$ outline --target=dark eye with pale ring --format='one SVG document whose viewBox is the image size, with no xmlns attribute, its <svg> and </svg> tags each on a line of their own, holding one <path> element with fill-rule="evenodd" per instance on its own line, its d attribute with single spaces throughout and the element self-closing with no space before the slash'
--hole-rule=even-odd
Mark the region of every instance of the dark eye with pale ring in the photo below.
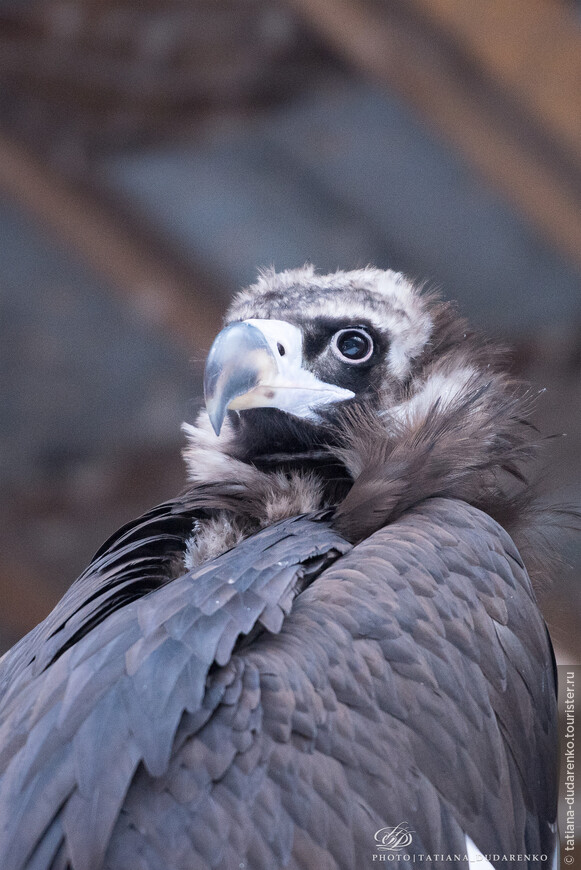
<svg viewBox="0 0 581 870">
<path fill-rule="evenodd" d="M 368 361 L 372 355 L 374 350 L 374 344 L 370 335 L 363 328 L 347 328 L 339 331 L 333 336 L 331 347 L 334 353 L 343 361 L 355 364 L 359 364 Z"/>
</svg>

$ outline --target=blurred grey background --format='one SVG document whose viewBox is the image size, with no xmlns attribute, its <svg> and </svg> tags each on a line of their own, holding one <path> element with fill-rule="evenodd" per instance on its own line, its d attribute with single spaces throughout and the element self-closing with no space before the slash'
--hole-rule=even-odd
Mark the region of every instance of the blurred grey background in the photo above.
<svg viewBox="0 0 581 870">
<path fill-rule="evenodd" d="M 581 504 L 581 17 L 575 3 L 562 0 L 335 0 L 0 0 L 0 442 L 2 522 L 0 526 L 0 649 L 9 646 L 45 615 L 106 536 L 123 522 L 183 487 L 181 420 L 193 418 L 200 404 L 202 363 L 232 292 L 255 277 L 257 266 L 293 267 L 310 260 L 323 271 L 371 264 L 405 271 L 457 300 L 474 325 L 514 347 L 514 369 L 540 390 L 536 423 L 548 440 L 540 465 L 548 498 Z M 541 599 L 561 663 L 581 661 L 579 632 L 581 545 L 567 543 L 569 566 Z"/>
</svg>

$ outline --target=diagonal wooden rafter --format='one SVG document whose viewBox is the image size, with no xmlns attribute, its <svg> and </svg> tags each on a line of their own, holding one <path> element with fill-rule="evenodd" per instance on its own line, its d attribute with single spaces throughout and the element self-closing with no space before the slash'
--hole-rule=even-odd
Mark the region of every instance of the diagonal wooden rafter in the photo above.
<svg viewBox="0 0 581 870">
<path fill-rule="evenodd" d="M 180 342 L 190 354 L 193 348 L 208 348 L 221 323 L 223 307 L 220 296 L 210 279 L 194 275 L 194 268 L 184 266 L 138 229 L 135 222 L 122 214 L 118 204 L 110 208 L 93 194 L 83 192 L 36 159 L 26 149 L 7 137 L 0 135 L 0 193 L 11 197 L 39 220 L 62 243 L 66 244 L 114 289 L 122 294 L 138 316 L 165 332 L 171 340 Z"/>
<path fill-rule="evenodd" d="M 358 69 L 401 96 L 420 113 L 433 130 L 452 145 L 515 206 L 542 235 L 581 268 L 581 29 L 571 10 L 554 0 L 421 0 L 287 0 L 336 51 Z"/>
<path fill-rule="evenodd" d="M 509 3 L 495 1 L 486 3 L 462 0 L 411 0 L 417 8 L 435 26 L 461 44 L 476 66 L 499 87 L 508 90 L 545 133 L 566 151 L 581 171 L 581 26 L 569 7 L 554 0 L 513 0 Z"/>
</svg>

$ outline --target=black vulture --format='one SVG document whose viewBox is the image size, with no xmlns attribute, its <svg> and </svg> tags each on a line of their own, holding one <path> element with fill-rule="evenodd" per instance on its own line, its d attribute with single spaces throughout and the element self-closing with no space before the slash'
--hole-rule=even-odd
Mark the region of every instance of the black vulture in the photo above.
<svg viewBox="0 0 581 870">
<path fill-rule="evenodd" d="M 370 268 L 321 276 L 311 266 L 285 272 L 266 271 L 234 300 L 205 365 L 206 404 L 195 425 L 185 425 L 188 484 L 183 494 L 123 527 L 102 547 L 50 615 L 2 658 L 0 665 L 0 869 L 5 870 L 240 870 L 354 870 L 392 861 L 460 868 L 551 866 L 556 852 L 557 749 L 555 668 L 551 645 L 526 568 L 543 571 L 534 532 L 538 519 L 523 468 L 534 453 L 528 393 L 507 374 L 503 353 L 472 333 L 453 306 L 394 272 Z"/>
</svg>

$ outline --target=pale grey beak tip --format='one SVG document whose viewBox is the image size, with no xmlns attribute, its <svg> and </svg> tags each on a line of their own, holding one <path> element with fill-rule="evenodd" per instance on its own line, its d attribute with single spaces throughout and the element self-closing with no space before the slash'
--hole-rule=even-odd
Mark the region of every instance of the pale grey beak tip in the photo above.
<svg viewBox="0 0 581 870">
<path fill-rule="evenodd" d="M 225 414 L 225 409 L 222 410 L 217 407 L 210 411 L 207 407 L 209 419 L 216 436 L 220 435 L 221 430 Z"/>
<path fill-rule="evenodd" d="M 213 430 L 219 436 L 229 403 L 238 397 L 243 395 L 258 384 L 260 373 L 253 360 L 253 354 L 259 352 L 272 356 L 267 340 L 257 328 L 246 322 L 235 322 L 228 326 L 218 334 L 210 350 L 206 363 L 204 378 L 204 389 L 205 403 Z"/>
</svg>

